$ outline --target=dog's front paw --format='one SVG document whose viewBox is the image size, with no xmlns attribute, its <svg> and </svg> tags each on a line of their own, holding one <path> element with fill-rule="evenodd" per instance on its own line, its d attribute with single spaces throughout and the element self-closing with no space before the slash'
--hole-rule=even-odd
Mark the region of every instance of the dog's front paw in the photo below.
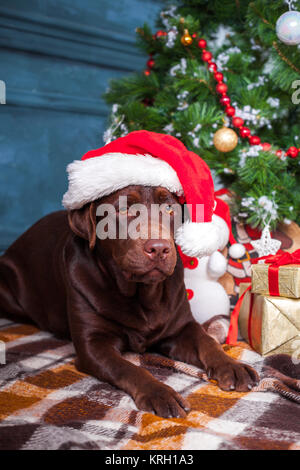
<svg viewBox="0 0 300 470">
<path fill-rule="evenodd" d="M 169 386 L 157 382 L 149 384 L 142 390 L 137 393 L 135 400 L 137 407 L 142 410 L 157 414 L 159 416 L 166 418 L 176 418 L 185 417 L 189 407 L 187 401 L 183 398 Z"/>
<path fill-rule="evenodd" d="M 213 367 L 209 368 L 207 372 L 208 377 L 217 381 L 219 387 L 223 390 L 227 391 L 231 391 L 235 390 L 239 392 L 247 392 L 257 385 L 259 381 L 259 377 L 256 371 L 250 366 L 246 364 L 235 361 L 236 360 L 226 359 Z"/>
</svg>

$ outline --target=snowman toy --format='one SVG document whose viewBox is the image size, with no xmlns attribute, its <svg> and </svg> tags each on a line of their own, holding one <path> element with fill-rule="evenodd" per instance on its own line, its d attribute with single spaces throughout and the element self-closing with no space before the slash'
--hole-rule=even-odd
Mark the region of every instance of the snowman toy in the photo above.
<svg viewBox="0 0 300 470">
<path fill-rule="evenodd" d="M 218 224 L 222 238 L 222 246 L 220 251 L 215 251 L 209 256 L 205 256 L 201 258 L 188 257 L 179 250 L 184 266 L 184 279 L 188 298 L 193 316 L 196 321 L 201 324 L 218 315 L 223 315 L 228 316 L 230 313 L 230 300 L 224 288 L 218 281 L 227 271 L 227 258 L 221 253 L 230 241 L 229 256 L 237 259 L 245 255 L 245 249 L 244 245 L 237 243 L 234 238 L 232 232 L 230 213 L 228 204 L 221 199 L 216 198 L 216 205 L 213 217 L 215 224 Z"/>
</svg>

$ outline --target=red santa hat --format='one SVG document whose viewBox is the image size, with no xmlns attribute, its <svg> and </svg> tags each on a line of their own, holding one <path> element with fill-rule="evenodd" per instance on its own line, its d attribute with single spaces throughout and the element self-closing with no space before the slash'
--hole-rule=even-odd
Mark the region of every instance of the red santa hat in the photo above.
<svg viewBox="0 0 300 470">
<path fill-rule="evenodd" d="M 119 138 L 101 148 L 87 152 L 81 159 L 68 165 L 69 187 L 63 198 L 63 205 L 67 210 L 79 209 L 87 203 L 112 193 L 129 185 L 162 186 L 178 196 L 184 196 L 185 202 L 188 206 L 190 218 L 178 230 L 175 236 L 175 241 L 186 255 L 200 257 L 208 255 L 217 250 L 223 248 L 224 238 L 223 229 L 225 225 L 220 224 L 220 217 L 214 216 L 215 201 L 213 180 L 208 166 L 200 157 L 186 148 L 182 142 L 172 136 L 143 130 L 130 133 L 124 137 Z M 196 205 L 202 205 L 202 211 L 196 211 Z"/>
</svg>

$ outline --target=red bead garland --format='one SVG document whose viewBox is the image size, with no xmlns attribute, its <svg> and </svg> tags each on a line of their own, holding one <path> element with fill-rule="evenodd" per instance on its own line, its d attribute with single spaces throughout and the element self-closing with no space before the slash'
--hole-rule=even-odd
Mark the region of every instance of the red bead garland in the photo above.
<svg viewBox="0 0 300 470">
<path fill-rule="evenodd" d="M 228 106 L 225 110 L 225 111 L 227 115 L 227 116 L 232 117 L 235 115 L 236 111 L 234 107 L 232 106 Z"/>
<path fill-rule="evenodd" d="M 231 101 L 227 95 L 228 87 L 224 82 L 224 78 L 223 74 L 217 71 L 217 67 L 215 63 L 211 61 L 214 59 L 211 53 L 205 49 L 202 54 L 202 58 L 206 63 L 209 59 L 210 63 L 208 67 L 210 72 L 214 72 L 214 78 L 218 83 L 216 89 L 217 93 L 223 95 L 219 102 L 225 107 L 225 112 L 227 116 L 233 118 L 232 121 L 233 126 L 240 129 L 240 134 L 242 138 L 248 138 L 250 145 L 256 146 L 261 145 L 264 151 L 269 151 L 271 148 L 271 144 L 267 143 L 261 143 L 261 138 L 255 135 L 253 137 L 249 128 L 244 126 L 244 120 L 236 115 L 236 109 L 230 105 Z M 292 158 L 296 158 L 299 154 L 300 150 L 295 147 L 290 147 L 286 153 L 286 155 Z M 207 44 L 205 40 L 201 39 L 198 44 L 200 48 L 206 48 Z M 280 151 L 280 156 L 282 155 L 282 151 Z"/>
<path fill-rule="evenodd" d="M 224 76 L 222 73 L 218 72 L 217 71 L 214 75 L 215 78 L 217 82 L 223 82 Z"/>
<path fill-rule="evenodd" d="M 260 137 L 256 136 L 251 136 L 250 138 L 249 136 L 249 141 L 250 145 L 255 145 L 253 146 L 260 145 L 261 141 Z"/>
<path fill-rule="evenodd" d="M 209 65 L 209 71 L 211 72 L 215 72 L 213 73 L 217 72 L 217 65 L 215 63 L 211 62 Z"/>
<path fill-rule="evenodd" d="M 226 107 L 230 105 L 231 101 L 229 97 L 225 95 L 226 96 L 224 96 L 220 99 L 220 103 L 224 106 L 226 106 Z"/>
<path fill-rule="evenodd" d="M 228 90 L 228 86 L 223 82 L 220 82 L 216 87 L 216 91 L 220 94 L 224 95 L 226 94 Z"/>
<path fill-rule="evenodd" d="M 211 61 L 212 57 L 213 57 L 211 52 L 205 50 L 204 52 L 203 50 L 202 59 L 202 60 L 206 62 Z"/>
<path fill-rule="evenodd" d="M 271 144 L 267 143 L 262 143 L 261 145 L 264 151 L 269 151 L 271 148 Z"/>
<path fill-rule="evenodd" d="M 221 95 L 220 104 L 225 107 L 225 112 L 228 117 L 232 119 L 232 125 L 239 129 L 241 138 L 248 138 L 249 144 L 255 146 L 260 145 L 264 151 L 270 151 L 272 146 L 269 142 L 261 143 L 260 137 L 251 134 L 251 130 L 247 127 L 244 126 L 244 121 L 240 116 L 235 116 L 236 110 L 231 104 L 231 98 L 227 95 L 228 87 L 224 81 L 224 73 L 218 72 L 217 65 L 213 60 L 213 54 L 207 50 L 207 42 L 204 38 L 200 38 L 198 42 L 198 46 L 202 51 L 202 60 L 208 64 L 208 70 L 215 75 L 214 76 L 217 83 L 216 88 L 217 93 Z M 297 158 L 300 153 L 300 148 L 292 146 L 284 154 L 284 151 L 279 149 L 275 152 L 277 157 L 282 158 L 283 154 L 292 158 Z M 149 59 L 147 62 L 147 69 L 143 72 L 147 76 L 151 74 L 151 69 L 156 65 L 151 53 Z M 152 37 L 155 39 L 167 35 L 167 32 L 160 30 Z M 192 38 L 197 38 L 197 34 L 193 32 Z"/>
<path fill-rule="evenodd" d="M 205 39 L 200 39 L 198 43 L 198 46 L 203 49 L 205 49 L 207 45 L 207 43 Z"/>
<path fill-rule="evenodd" d="M 248 127 L 244 127 L 244 126 L 240 128 L 240 134 L 242 138 L 246 138 L 250 136 L 251 135 L 251 131 Z"/>
<path fill-rule="evenodd" d="M 234 119 L 232 121 L 234 127 L 241 128 L 244 124 L 244 120 L 242 118 L 238 117 L 234 117 Z"/>
</svg>

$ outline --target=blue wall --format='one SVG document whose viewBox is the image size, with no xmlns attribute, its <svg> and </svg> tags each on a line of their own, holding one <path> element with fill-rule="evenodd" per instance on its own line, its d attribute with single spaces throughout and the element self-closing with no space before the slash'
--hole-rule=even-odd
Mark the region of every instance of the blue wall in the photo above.
<svg viewBox="0 0 300 470">
<path fill-rule="evenodd" d="M 47 213 L 61 208 L 61 198 L 67 186 L 65 166 L 74 159 L 79 159 L 86 150 L 102 146 L 102 135 L 106 126 L 108 110 L 101 99 L 110 78 L 119 77 L 136 70 L 142 70 L 146 60 L 135 47 L 135 28 L 147 21 L 152 25 L 163 3 L 158 0 L 0 0 L 0 80 L 5 80 L 7 92 L 6 105 L 0 105 L 0 252 L 34 222 Z"/>
</svg>

